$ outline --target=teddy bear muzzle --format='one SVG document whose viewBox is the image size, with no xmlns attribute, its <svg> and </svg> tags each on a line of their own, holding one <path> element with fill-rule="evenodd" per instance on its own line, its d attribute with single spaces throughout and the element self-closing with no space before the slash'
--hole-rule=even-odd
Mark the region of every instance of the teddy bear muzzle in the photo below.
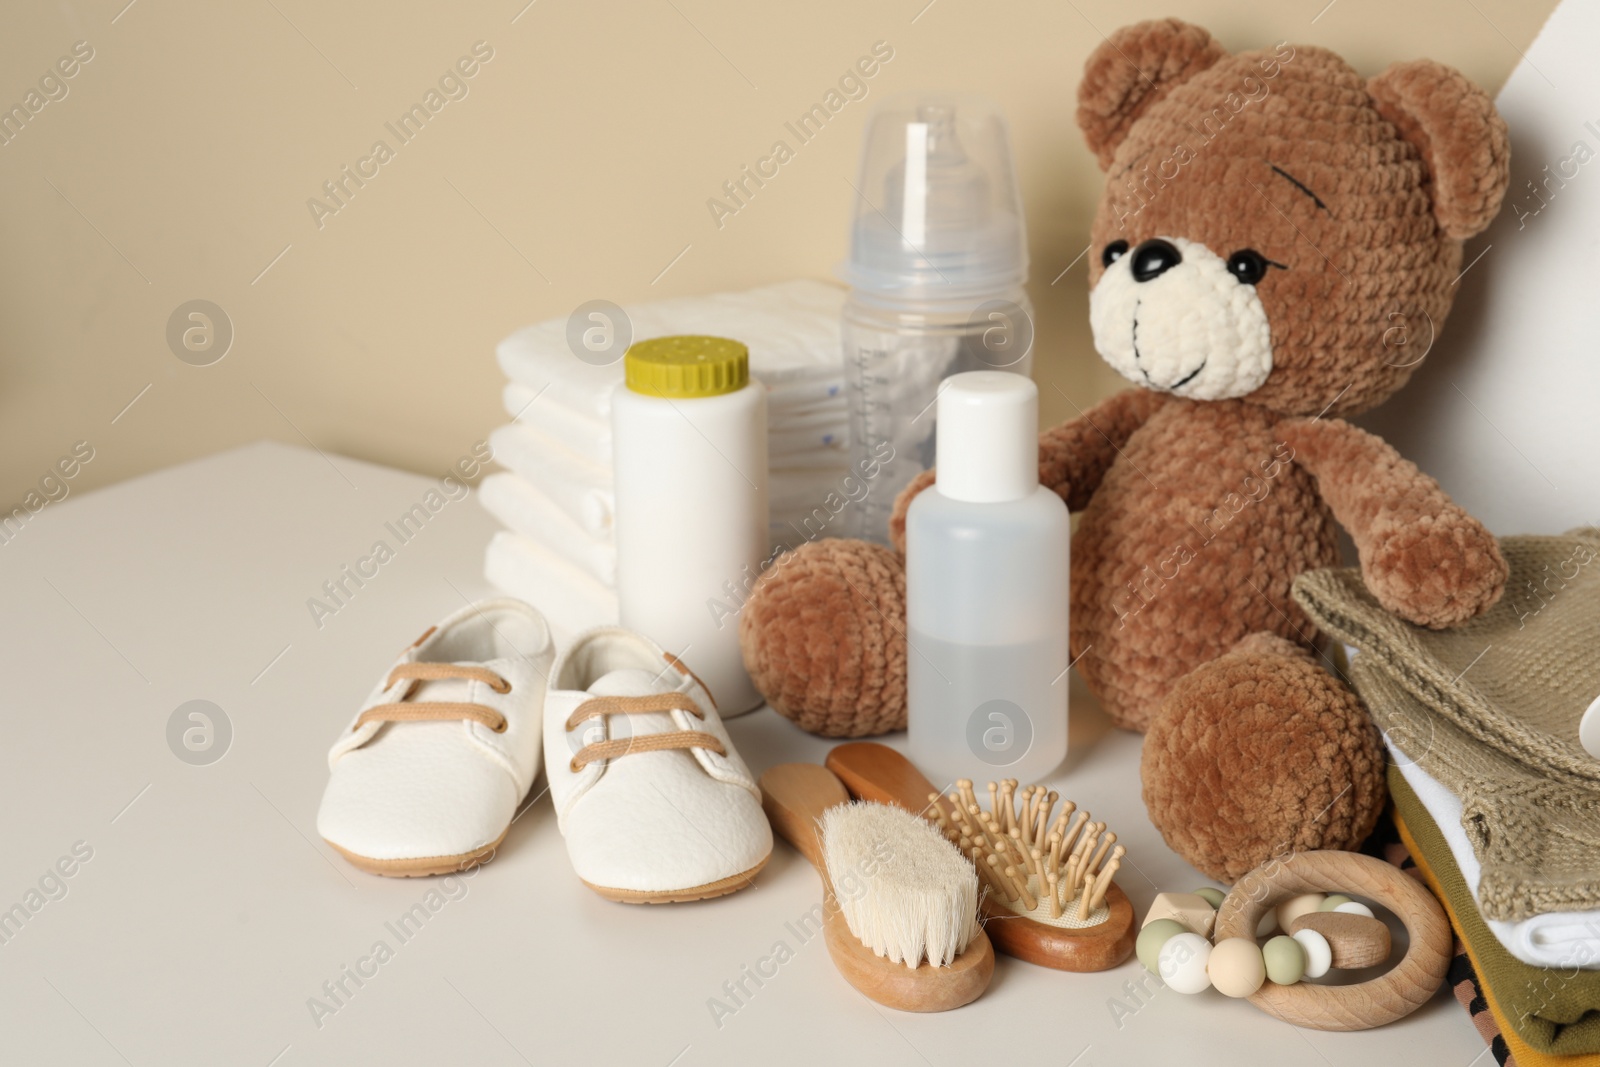
<svg viewBox="0 0 1600 1067">
<path fill-rule="evenodd" d="M 1245 396 L 1262 386 L 1272 369 L 1271 334 L 1266 312 L 1253 285 L 1220 256 L 1201 243 L 1177 237 L 1154 237 L 1113 257 L 1090 295 L 1090 318 L 1097 351 L 1115 370 L 1141 387 L 1198 400 L 1219 400 Z"/>
</svg>

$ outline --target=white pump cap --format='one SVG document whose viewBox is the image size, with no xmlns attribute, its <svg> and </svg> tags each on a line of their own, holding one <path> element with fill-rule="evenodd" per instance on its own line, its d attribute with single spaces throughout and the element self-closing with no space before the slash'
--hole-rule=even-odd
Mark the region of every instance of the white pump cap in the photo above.
<svg viewBox="0 0 1600 1067">
<path fill-rule="evenodd" d="M 950 499 L 974 503 L 995 503 L 1025 498 L 1038 487 L 1038 393 L 1035 384 L 1026 376 L 1006 371 L 975 371 L 953 375 L 942 382 L 937 402 L 936 445 L 936 486 L 941 494 Z"/>
</svg>

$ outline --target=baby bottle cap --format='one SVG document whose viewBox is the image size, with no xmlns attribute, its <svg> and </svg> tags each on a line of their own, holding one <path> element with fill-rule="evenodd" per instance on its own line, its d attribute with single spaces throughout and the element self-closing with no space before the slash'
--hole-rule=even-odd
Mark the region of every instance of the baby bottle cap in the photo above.
<svg viewBox="0 0 1600 1067">
<path fill-rule="evenodd" d="M 875 109 L 866 126 L 856 192 L 850 256 L 838 273 L 850 286 L 887 298 L 941 300 L 986 294 L 1024 283 L 1028 265 L 1022 209 L 1005 121 L 995 105 L 980 97 L 963 94 L 920 92 L 891 96 Z"/>
<path fill-rule="evenodd" d="M 1020 499 L 1033 493 L 1038 485 L 1038 391 L 1031 378 L 1005 371 L 972 371 L 951 376 L 942 382 L 937 400 L 936 449 L 936 487 L 941 494 L 955 500 L 978 503 L 990 503 Z"/>
<path fill-rule="evenodd" d="M 629 346 L 624 355 L 625 382 L 629 390 L 644 395 L 671 398 L 701 398 L 729 393 L 744 387 L 749 379 L 747 346 L 737 341 L 712 336 L 682 335 L 656 338 L 637 342 Z"/>
</svg>

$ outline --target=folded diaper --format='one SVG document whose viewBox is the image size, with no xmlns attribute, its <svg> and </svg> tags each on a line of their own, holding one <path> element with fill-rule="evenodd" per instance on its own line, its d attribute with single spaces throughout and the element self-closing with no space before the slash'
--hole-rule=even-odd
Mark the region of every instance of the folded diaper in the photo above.
<svg viewBox="0 0 1600 1067">
<path fill-rule="evenodd" d="M 611 468 L 586 459 L 531 427 L 515 423 L 495 429 L 488 438 L 496 461 L 513 471 L 568 514 L 581 529 L 594 536 L 611 537 L 615 498 L 613 493 Z"/>
<path fill-rule="evenodd" d="M 510 382 L 502 389 L 502 400 L 505 411 L 516 422 L 534 427 L 539 432 L 563 445 L 581 457 L 608 469 L 612 462 L 612 430 L 609 422 L 579 414 L 551 400 L 548 395 L 516 382 Z"/>
<path fill-rule="evenodd" d="M 769 389 L 769 424 L 780 427 L 788 410 L 842 395 L 843 369 L 838 325 L 845 292 L 838 286 L 810 280 L 798 280 L 741 292 L 685 297 L 627 307 L 633 339 L 679 334 L 710 334 L 738 339 L 749 348 L 751 373 Z M 547 390 L 548 398 L 570 411 L 601 421 L 609 419 L 612 390 L 624 375 L 621 360 L 599 367 L 574 357 L 567 340 L 567 319 L 563 317 L 518 330 L 497 346 L 497 361 L 509 379 L 536 391 Z"/>
<path fill-rule="evenodd" d="M 517 536 L 497 536 L 485 563 L 492 580 L 508 591 L 542 605 L 557 629 L 566 621 L 559 599 L 537 591 L 546 588 L 570 588 L 585 626 L 616 619 L 611 397 L 624 375 L 621 360 L 599 367 L 576 357 L 569 346 L 565 317 L 521 329 L 497 346 L 497 362 L 510 380 L 501 393 L 503 406 L 514 421 L 490 434 L 496 460 L 512 474 L 490 476 L 481 487 L 483 505 Z M 849 505 L 847 488 L 849 415 L 839 335 L 844 289 L 826 282 L 798 280 L 745 291 L 651 302 L 627 308 L 633 340 L 673 334 L 710 334 L 736 338 L 749 346 L 751 374 L 768 390 L 769 531 L 773 544 L 788 546 L 845 531 L 840 510 Z"/>
<path fill-rule="evenodd" d="M 560 641 L 595 626 L 616 624 L 620 616 L 615 592 L 576 566 L 542 547 L 532 539 L 510 531 L 500 531 L 491 541 L 485 556 L 485 576 L 489 582 L 510 595 L 531 603 L 537 603 Z"/>
<path fill-rule="evenodd" d="M 478 498 L 485 509 L 512 531 L 532 539 L 553 553 L 578 566 L 610 589 L 616 585 L 616 548 L 612 539 L 588 534 L 562 509 L 518 475 L 505 471 L 486 476 L 478 486 Z"/>
</svg>

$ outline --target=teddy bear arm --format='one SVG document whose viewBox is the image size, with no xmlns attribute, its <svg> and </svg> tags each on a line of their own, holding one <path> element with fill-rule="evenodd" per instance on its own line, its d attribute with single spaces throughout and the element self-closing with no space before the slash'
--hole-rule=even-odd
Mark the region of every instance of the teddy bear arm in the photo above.
<svg viewBox="0 0 1600 1067">
<path fill-rule="evenodd" d="M 1499 599 L 1509 570 L 1492 533 L 1447 496 L 1439 485 L 1380 438 L 1339 419 L 1295 419 L 1280 426 L 1281 438 L 1293 449 L 1294 461 L 1315 476 L 1319 494 L 1356 544 L 1364 582 L 1385 608 L 1416 624 L 1442 629 L 1476 617 Z"/>
<path fill-rule="evenodd" d="M 1041 434 L 1039 442 L 1039 483 L 1060 495 L 1072 513 L 1083 510 L 1129 439 L 1167 400 L 1163 394 L 1144 389 L 1129 389 L 1111 396 L 1078 416 Z"/>
</svg>

